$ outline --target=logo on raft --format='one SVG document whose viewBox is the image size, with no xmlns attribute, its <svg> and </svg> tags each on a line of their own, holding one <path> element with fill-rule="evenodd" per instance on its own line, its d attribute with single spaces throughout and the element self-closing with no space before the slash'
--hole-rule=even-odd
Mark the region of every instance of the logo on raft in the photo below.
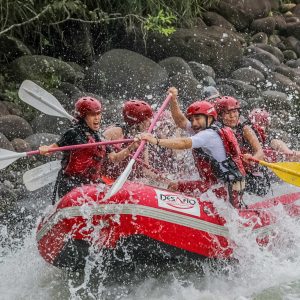
<svg viewBox="0 0 300 300">
<path fill-rule="evenodd" d="M 167 194 L 163 195 L 162 193 L 160 196 L 160 200 L 164 201 L 169 205 L 173 207 L 185 209 L 188 209 L 193 208 L 196 203 L 196 200 L 187 198 L 179 195 Z"/>
<path fill-rule="evenodd" d="M 169 209 L 178 211 L 197 216 L 200 216 L 200 211 L 199 204 L 196 198 L 189 197 L 175 193 L 158 190 L 155 190 L 156 192 L 159 207 L 167 208 Z"/>
</svg>

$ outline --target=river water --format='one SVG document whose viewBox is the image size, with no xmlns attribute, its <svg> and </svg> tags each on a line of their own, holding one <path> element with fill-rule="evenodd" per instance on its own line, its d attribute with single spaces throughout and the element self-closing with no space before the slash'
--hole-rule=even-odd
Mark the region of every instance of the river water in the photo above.
<svg viewBox="0 0 300 300">
<path fill-rule="evenodd" d="M 155 275 L 131 283 L 121 284 L 109 284 L 103 285 L 100 280 L 92 277 L 88 270 L 82 274 L 68 274 L 49 265 L 40 257 L 36 247 L 35 236 L 35 226 L 38 216 L 49 203 L 45 203 L 45 198 L 50 189 L 36 194 L 20 203 L 20 211 L 27 210 L 20 225 L 12 228 L 7 224 L 2 224 L 0 228 L 0 239 L 1 243 L 0 254 L 0 300 L 23 300 L 90 299 L 122 299 L 126 300 L 141 299 L 165 300 L 169 299 L 210 300 L 236 299 L 241 300 L 248 299 L 259 300 L 300 299 L 300 224 L 284 214 L 279 206 L 280 221 L 278 227 L 279 234 L 275 249 L 259 248 L 250 232 L 240 232 L 236 226 L 238 219 L 235 212 L 229 211 L 225 204 L 218 204 L 218 210 L 228 218 L 228 225 L 232 238 L 239 246 L 234 256 L 240 261 L 236 264 L 224 264 L 217 267 L 207 263 L 202 265 L 198 272 L 197 267 L 191 272 L 189 268 L 182 270 L 162 271 Z M 299 191 L 300 189 L 287 185 L 281 185 L 273 187 L 273 196 Z M 259 200 L 252 197 L 247 197 L 247 203 Z M 21 237 L 16 233 L 17 229 L 21 232 Z"/>
</svg>

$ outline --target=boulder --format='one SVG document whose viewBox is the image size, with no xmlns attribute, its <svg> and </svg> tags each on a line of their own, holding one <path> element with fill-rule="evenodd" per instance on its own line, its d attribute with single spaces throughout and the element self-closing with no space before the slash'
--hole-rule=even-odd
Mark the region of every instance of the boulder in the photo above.
<svg viewBox="0 0 300 300">
<path fill-rule="evenodd" d="M 11 143 L 13 147 L 16 152 L 27 152 L 32 150 L 29 144 L 29 143 L 24 140 L 19 138 L 16 138 L 12 140 Z"/>
<path fill-rule="evenodd" d="M 4 101 L 0 101 L 0 117 L 3 116 L 8 115 L 10 114 L 8 109 Z"/>
<path fill-rule="evenodd" d="M 29 136 L 25 139 L 25 143 L 26 141 L 30 146 L 33 149 L 37 149 L 42 145 L 49 145 L 54 143 L 58 141 L 59 137 L 58 135 L 47 133 L 37 133 Z"/>
<path fill-rule="evenodd" d="M 31 122 L 31 124 L 32 128 L 35 133 L 49 133 L 58 135 L 62 135 L 70 126 L 70 121 L 68 120 L 69 119 L 52 116 L 42 114 L 38 116 Z"/>
<path fill-rule="evenodd" d="M 264 76 L 267 76 L 269 72 L 269 71 L 266 65 L 265 65 L 260 61 L 250 57 L 243 57 L 243 59 L 241 63 L 241 67 L 250 67 L 261 72 Z"/>
<path fill-rule="evenodd" d="M 264 17 L 266 18 L 257 19 L 252 22 L 250 28 L 252 30 L 255 32 L 263 32 L 270 35 L 271 34 L 274 32 L 276 24 L 275 19 L 272 17 Z"/>
<path fill-rule="evenodd" d="M 135 98 L 144 98 L 148 95 L 160 95 L 166 91 L 168 80 L 167 72 L 160 66 L 152 60 L 132 51 L 121 49 L 114 49 L 105 53 L 87 70 L 85 78 L 83 82 L 85 89 L 89 92 L 97 93 L 105 97 L 117 97 L 122 99 Z"/>
<path fill-rule="evenodd" d="M 0 148 L 6 149 L 12 151 L 14 151 L 14 148 L 11 143 L 4 134 L 0 132 Z"/>
<path fill-rule="evenodd" d="M 215 72 L 212 67 L 204 64 L 199 63 L 194 61 L 187 62 L 190 67 L 192 71 L 195 78 L 200 81 L 204 78 L 208 76 L 214 78 L 216 77 Z"/>
<path fill-rule="evenodd" d="M 26 79 L 35 81 L 52 82 L 53 80 L 62 81 L 73 83 L 76 81 L 76 73 L 74 69 L 67 63 L 61 60 L 52 57 L 40 55 L 33 55 L 31 56 L 23 56 L 18 58 L 11 63 L 9 67 L 11 75 L 17 80 L 21 82 Z"/>
<path fill-rule="evenodd" d="M 193 73 L 190 67 L 187 62 L 185 62 L 182 58 L 178 57 L 169 57 L 159 62 L 159 65 L 165 69 L 168 74 L 169 77 L 179 74 L 183 74 L 191 76 L 193 76 Z"/>
<path fill-rule="evenodd" d="M 262 91 L 261 95 L 263 99 L 266 106 L 268 107 L 272 107 L 272 110 L 279 110 L 283 109 L 290 110 L 291 108 L 291 104 L 288 99 L 286 94 L 278 91 L 268 90 L 263 92 Z"/>
<path fill-rule="evenodd" d="M 214 10 L 216 11 L 232 24 L 239 30 L 242 30 L 249 26 L 250 23 L 255 19 L 267 17 L 271 10 L 274 4 L 269 0 L 242 0 L 244 1 L 236 0 L 222 0 L 217 2 L 214 6 Z"/>
<path fill-rule="evenodd" d="M 172 56 L 177 56 L 181 57 L 186 61 L 193 61 L 211 66 L 218 75 L 228 75 L 239 63 L 242 57 L 242 46 L 238 35 L 228 29 L 215 26 L 204 28 L 196 27 L 188 29 L 184 28 L 177 29 L 168 39 L 160 35 L 152 33 L 148 38 L 149 42 L 147 48 L 147 55 L 156 60 L 160 60 Z M 154 39 L 156 43 L 152 43 Z"/>
<path fill-rule="evenodd" d="M 265 80 L 265 76 L 259 71 L 250 67 L 246 67 L 235 70 L 231 75 L 231 78 L 245 82 L 246 84 L 255 85 Z"/>
<path fill-rule="evenodd" d="M 25 55 L 31 55 L 31 52 L 27 46 L 20 40 L 14 37 L 10 36 L 4 34 L 0 36 L 0 61 L 3 61 L 10 62 L 19 57 Z"/>
<path fill-rule="evenodd" d="M 193 77 L 186 75 L 179 74 L 170 78 L 170 82 L 171 86 L 174 86 L 178 88 L 178 93 L 182 103 L 183 103 L 185 108 L 187 107 L 187 104 L 189 104 L 197 99 L 201 99 L 203 87 L 199 81 Z"/>
<path fill-rule="evenodd" d="M 204 22 L 209 26 L 218 26 L 224 28 L 226 28 L 233 31 L 236 31 L 235 27 L 221 15 L 215 12 L 207 11 L 209 12 L 204 12 L 203 17 Z"/>
<path fill-rule="evenodd" d="M 9 140 L 13 140 L 15 138 L 25 138 L 32 134 L 33 133 L 32 129 L 30 125 L 26 120 L 21 117 L 14 115 L 6 115 L 8 116 L 4 116 L 0 117 L 0 132 L 2 132 Z"/>
</svg>

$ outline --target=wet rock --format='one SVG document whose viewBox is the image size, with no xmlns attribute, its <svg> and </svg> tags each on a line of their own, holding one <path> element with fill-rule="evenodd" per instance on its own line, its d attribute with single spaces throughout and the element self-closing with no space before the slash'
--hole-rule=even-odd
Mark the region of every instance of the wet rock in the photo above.
<svg viewBox="0 0 300 300">
<path fill-rule="evenodd" d="M 2 102 L 6 105 L 7 111 L 8 109 L 9 114 L 14 115 L 16 115 L 22 117 L 23 114 L 21 108 L 16 104 L 12 102 L 4 101 Z"/>
<path fill-rule="evenodd" d="M 4 34 L 0 36 L 0 61 L 10 62 L 19 57 L 25 55 L 31 55 L 31 52 L 27 46 L 20 40 L 14 37 L 10 36 Z"/>
<path fill-rule="evenodd" d="M 298 55 L 296 56 L 300 56 L 300 44 L 299 40 L 292 36 L 287 37 L 284 41 L 285 46 L 286 44 L 286 49 L 293 50 Z"/>
<path fill-rule="evenodd" d="M 287 66 L 283 64 L 278 66 L 275 69 L 275 71 L 286 76 L 299 85 L 300 85 L 300 70 L 291 68 L 292 67 Z"/>
<path fill-rule="evenodd" d="M 210 76 L 206 76 L 206 78 L 205 76 L 201 82 L 203 86 L 216 86 L 216 83 L 214 79 Z"/>
<path fill-rule="evenodd" d="M 238 30 L 242 30 L 249 26 L 250 23 L 255 19 L 262 18 L 267 16 L 271 10 L 272 6 L 270 0 L 248 0 L 244 1 L 234 0 L 226 1 L 228 0 L 222 0 L 215 4 L 214 9 L 227 20 L 233 24 Z"/>
<path fill-rule="evenodd" d="M 248 98 L 251 97 L 256 97 L 258 93 L 257 89 L 253 86 L 246 83 L 242 81 L 228 78 L 225 79 L 223 78 L 217 80 L 217 84 L 227 84 L 233 86 L 237 95 L 242 95 L 240 96 Z"/>
<path fill-rule="evenodd" d="M 209 76 L 213 78 L 215 78 L 215 73 L 212 67 L 209 66 L 204 64 L 199 63 L 194 61 L 187 62 L 190 67 L 192 71 L 195 78 L 200 81 L 204 79 L 202 78 Z"/>
<path fill-rule="evenodd" d="M 248 48 L 248 52 L 250 48 L 251 49 L 252 49 L 254 54 L 255 53 L 260 52 L 257 48 L 261 49 L 268 52 L 272 54 L 278 58 L 280 62 L 282 62 L 284 58 L 283 54 L 280 49 L 274 46 L 269 45 L 261 43 L 256 43 L 258 44 L 253 45 L 249 47 Z"/>
<path fill-rule="evenodd" d="M 159 65 L 165 69 L 169 77 L 179 74 L 185 74 L 183 75 L 193 76 L 193 73 L 190 67 L 187 62 L 185 62 L 182 58 L 178 57 L 170 57 L 168 58 L 163 60 L 159 62 Z"/>
<path fill-rule="evenodd" d="M 283 109 L 287 109 L 287 110 L 291 109 L 291 104 L 288 99 L 286 94 L 281 92 L 268 90 L 268 91 L 263 92 L 261 93 L 262 97 L 264 100 L 267 107 L 272 107 L 272 110 L 276 110 L 278 111 Z"/>
<path fill-rule="evenodd" d="M 246 67 L 235 70 L 231 75 L 231 78 L 245 82 L 247 84 L 254 85 L 265 80 L 265 76 L 259 71 L 250 67 Z"/>
<path fill-rule="evenodd" d="M 137 53 L 123 49 L 115 49 L 105 53 L 88 69 L 83 83 L 86 90 L 89 92 L 97 93 L 106 97 L 118 97 L 122 99 L 135 98 L 144 98 L 148 95 L 160 95 L 165 92 L 168 81 L 167 73 L 163 68 L 153 61 Z"/>
<path fill-rule="evenodd" d="M 283 51 L 283 53 L 285 60 L 296 60 L 297 58 L 297 54 L 292 50 L 287 50 Z"/>
<path fill-rule="evenodd" d="M 47 133 L 37 133 L 27 137 L 25 140 L 30 145 L 32 149 L 38 149 L 39 146 L 44 145 L 49 145 L 58 141 L 59 137 L 58 135 Z"/>
<path fill-rule="evenodd" d="M 14 139 L 15 138 L 25 138 L 32 134 L 33 133 L 32 129 L 30 125 L 26 120 L 21 117 L 13 115 L 6 115 L 8 116 L 4 116 L 0 117 L 0 132 L 1 132 L 10 140 Z"/>
<path fill-rule="evenodd" d="M 236 90 L 233 86 L 229 84 L 223 83 L 218 82 L 217 84 L 218 90 L 219 91 L 221 95 L 227 96 L 231 96 L 236 97 L 237 95 Z"/>
<path fill-rule="evenodd" d="M 5 135 L 4 134 L 0 132 L 0 148 L 6 149 L 12 151 L 14 151 L 14 149 L 12 145 Z"/>
<path fill-rule="evenodd" d="M 66 111 L 71 115 L 74 109 L 74 102 L 68 97 L 67 93 L 64 93 L 64 92 L 57 88 L 53 88 L 49 90 L 49 94 L 50 93 L 59 101 Z"/>
<path fill-rule="evenodd" d="M 250 28 L 252 30 L 255 32 L 264 32 L 267 34 L 271 34 L 274 32 L 276 23 L 274 18 L 272 17 L 264 17 L 266 18 L 257 19 L 252 22 Z"/>
<path fill-rule="evenodd" d="M 13 61 L 9 67 L 11 73 L 13 77 L 17 80 L 22 81 L 26 79 L 36 81 L 50 82 L 54 80 L 60 81 L 64 81 L 72 83 L 75 83 L 76 79 L 76 73 L 74 69 L 67 63 L 61 60 L 52 57 L 40 55 L 33 55 L 31 56 L 23 56 Z"/>
<path fill-rule="evenodd" d="M 278 35 L 274 34 L 273 34 L 269 36 L 269 41 L 270 45 L 275 46 L 275 47 L 279 44 L 281 43 L 281 39 Z"/>
<path fill-rule="evenodd" d="M 297 60 L 293 60 L 286 62 L 286 65 L 290 66 L 288 67 L 296 68 L 300 68 L 300 59 L 298 58 Z"/>
<path fill-rule="evenodd" d="M 11 143 L 13 147 L 16 152 L 27 152 L 31 150 L 31 148 L 29 144 L 29 143 L 24 140 L 19 138 L 16 138 L 12 140 Z"/>
<path fill-rule="evenodd" d="M 286 30 L 288 35 L 292 35 L 299 40 L 300 38 L 300 20 L 298 20 L 298 21 L 290 23 L 287 23 L 287 28 Z"/>
<path fill-rule="evenodd" d="M 256 43 L 262 43 L 267 44 L 268 42 L 268 35 L 266 33 L 262 32 L 259 32 L 255 34 L 251 37 L 251 42 Z"/>
<path fill-rule="evenodd" d="M 264 64 L 270 69 L 272 70 L 276 67 L 275 66 L 280 64 L 280 62 L 278 58 L 272 54 L 264 50 L 257 47 L 253 48 L 254 47 L 248 47 L 247 50 L 246 54 L 248 57 L 256 59 L 260 61 Z"/>
<path fill-rule="evenodd" d="M 57 135 L 61 135 L 69 128 L 71 124 L 69 120 L 65 118 L 61 118 L 42 114 L 38 116 L 31 122 L 31 124 L 32 128 L 35 133 L 49 133 Z"/>
<path fill-rule="evenodd" d="M 8 109 L 4 101 L 0 101 L 0 117 L 3 116 L 8 115 L 9 113 Z"/>
<path fill-rule="evenodd" d="M 287 27 L 285 18 L 281 15 L 275 15 L 277 16 L 273 16 L 273 17 L 275 21 L 275 30 L 277 30 L 280 32 L 278 33 L 285 32 L 286 28 Z"/>
<path fill-rule="evenodd" d="M 259 71 L 265 76 L 267 76 L 269 72 L 269 69 L 260 61 L 253 58 L 248 57 L 244 57 L 241 63 L 241 67 L 250 67 Z"/>
<path fill-rule="evenodd" d="M 197 99 L 201 99 L 203 86 L 201 84 L 198 80 L 193 77 L 186 75 L 179 74 L 174 76 L 170 78 L 170 82 L 172 86 L 174 86 L 178 88 L 179 97 L 180 97 L 182 103 L 186 104 L 190 104 L 191 101 L 195 101 Z"/>
<path fill-rule="evenodd" d="M 203 19 L 205 23 L 209 26 L 218 26 L 224 28 L 226 28 L 233 31 L 237 31 L 236 30 L 233 24 L 232 24 L 219 14 L 215 12 L 208 11 L 203 14 Z"/>
<path fill-rule="evenodd" d="M 299 86 L 289 78 L 286 76 L 276 72 L 272 72 L 268 77 L 267 79 L 268 81 L 267 85 L 269 85 L 270 86 L 272 90 L 276 90 L 279 92 L 285 92 L 283 93 L 297 91 L 298 94 L 299 92 Z"/>
<path fill-rule="evenodd" d="M 176 32 L 167 39 L 160 35 L 156 34 L 150 34 L 147 49 L 147 55 L 151 57 L 155 60 L 160 60 L 172 56 L 177 56 L 181 57 L 186 61 L 194 61 L 211 66 L 217 74 L 228 74 L 238 64 L 242 56 L 242 45 L 238 35 L 227 29 L 214 26 L 213 27 L 203 28 L 192 28 L 188 29 L 184 28 L 177 29 Z"/>
</svg>

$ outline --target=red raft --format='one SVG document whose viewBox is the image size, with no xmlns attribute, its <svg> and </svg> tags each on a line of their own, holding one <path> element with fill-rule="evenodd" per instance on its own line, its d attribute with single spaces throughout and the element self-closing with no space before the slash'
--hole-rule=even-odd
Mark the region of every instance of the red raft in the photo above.
<svg viewBox="0 0 300 300">
<path fill-rule="evenodd" d="M 36 235 L 39 252 L 44 259 L 51 264 L 60 268 L 79 269 L 84 267 L 88 255 L 97 254 L 113 263 L 117 263 L 123 260 L 133 262 L 137 260 L 162 262 L 172 259 L 190 258 L 195 259 L 231 259 L 235 246 L 230 239 L 229 232 L 224 219 L 219 215 L 211 202 L 139 183 L 127 182 L 120 191 L 108 200 L 103 202 L 105 186 L 88 185 L 75 189 L 63 197 L 39 222 Z M 266 243 L 277 218 L 271 208 L 281 203 L 289 216 L 298 218 L 300 214 L 300 192 L 297 192 L 267 200 L 251 205 L 246 209 L 239 210 L 239 214 L 244 220 L 243 226 L 250 227 L 257 235 L 258 243 Z"/>
</svg>

